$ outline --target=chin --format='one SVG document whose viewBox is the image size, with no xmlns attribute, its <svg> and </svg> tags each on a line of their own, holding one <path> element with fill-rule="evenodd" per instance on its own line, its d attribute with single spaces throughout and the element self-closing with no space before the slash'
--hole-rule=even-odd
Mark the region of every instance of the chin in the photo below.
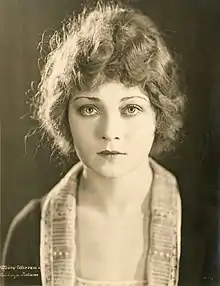
<svg viewBox="0 0 220 286">
<path fill-rule="evenodd" d="M 109 170 L 111 171 L 105 171 L 101 173 L 102 176 L 106 178 L 113 179 L 117 179 L 121 177 L 127 173 L 122 171 L 121 172 L 117 171 L 118 172 L 114 171 L 116 172 Z"/>
<path fill-rule="evenodd" d="M 102 177 L 109 178 L 109 179 L 113 179 L 118 178 L 122 176 L 128 172 L 129 171 L 122 167 L 124 166 L 116 165 L 110 165 L 106 164 L 106 165 L 99 164 L 95 164 L 90 162 L 90 164 L 85 164 L 85 166 L 93 172 Z"/>
<path fill-rule="evenodd" d="M 114 165 L 116 166 L 103 166 L 99 167 L 95 166 L 92 168 L 91 169 L 100 176 L 111 179 L 117 179 L 127 174 L 136 168 L 131 166 L 129 167 L 131 168 L 125 168 L 125 166 L 118 166 Z"/>
<path fill-rule="evenodd" d="M 88 169 L 102 177 L 108 178 L 111 179 L 116 179 L 128 174 L 136 169 L 138 169 L 141 164 L 142 166 L 143 160 L 139 158 L 138 159 L 140 160 L 134 160 L 136 159 L 131 160 L 123 159 L 121 160 L 115 159 L 107 161 L 108 160 L 102 160 L 95 158 L 90 158 L 86 160 L 81 160 Z"/>
</svg>

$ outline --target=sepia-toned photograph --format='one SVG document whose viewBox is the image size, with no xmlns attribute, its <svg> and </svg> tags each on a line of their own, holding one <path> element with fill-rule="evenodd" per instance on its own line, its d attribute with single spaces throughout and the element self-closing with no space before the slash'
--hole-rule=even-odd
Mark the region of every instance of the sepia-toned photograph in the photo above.
<svg viewBox="0 0 220 286">
<path fill-rule="evenodd" d="M 213 0 L 190 1 L 178 0 L 84 0 L 0 0 L 0 82 L 1 86 L 0 103 L 0 233 L 0 279 L 3 286 L 220 286 L 220 72 L 220 2 Z"/>
</svg>

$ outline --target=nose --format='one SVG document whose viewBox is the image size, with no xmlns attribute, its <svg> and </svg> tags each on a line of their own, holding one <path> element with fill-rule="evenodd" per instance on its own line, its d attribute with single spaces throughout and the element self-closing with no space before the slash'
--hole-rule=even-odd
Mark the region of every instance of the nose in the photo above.
<svg viewBox="0 0 220 286">
<path fill-rule="evenodd" d="M 122 133 L 123 129 L 121 119 L 116 116 L 115 117 L 114 115 L 110 117 L 110 116 L 105 119 L 102 120 L 101 125 L 101 130 L 100 136 L 101 134 L 101 139 L 108 141 L 116 140 L 120 140 L 122 136 Z"/>
</svg>

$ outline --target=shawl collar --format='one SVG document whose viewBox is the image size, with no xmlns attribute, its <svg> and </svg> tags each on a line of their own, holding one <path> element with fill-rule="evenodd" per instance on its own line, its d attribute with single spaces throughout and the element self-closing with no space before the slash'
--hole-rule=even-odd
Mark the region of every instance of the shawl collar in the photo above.
<svg viewBox="0 0 220 286">
<path fill-rule="evenodd" d="M 82 163 L 78 162 L 67 174 L 48 194 L 43 204 L 41 222 L 41 232 L 40 255 L 41 273 L 43 286 L 74 286 L 75 282 L 75 272 L 74 268 L 76 248 L 75 247 L 75 231 L 76 203 L 77 176 L 82 169 Z M 149 248 L 147 257 L 146 268 L 147 280 L 149 286 L 176 286 L 178 282 L 180 251 L 181 223 L 181 201 L 175 177 L 152 159 L 149 159 L 154 173 L 154 178 L 152 186 L 151 211 L 149 234 Z"/>
</svg>

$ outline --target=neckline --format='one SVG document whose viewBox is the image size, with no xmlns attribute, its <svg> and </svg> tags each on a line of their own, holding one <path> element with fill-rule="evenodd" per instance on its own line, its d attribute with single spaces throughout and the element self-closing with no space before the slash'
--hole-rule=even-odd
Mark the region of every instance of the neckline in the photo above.
<svg viewBox="0 0 220 286">
<path fill-rule="evenodd" d="M 83 285 L 117 285 L 147 285 L 147 280 L 93 280 L 82 278 L 78 276 L 76 276 L 76 281 Z"/>
</svg>

